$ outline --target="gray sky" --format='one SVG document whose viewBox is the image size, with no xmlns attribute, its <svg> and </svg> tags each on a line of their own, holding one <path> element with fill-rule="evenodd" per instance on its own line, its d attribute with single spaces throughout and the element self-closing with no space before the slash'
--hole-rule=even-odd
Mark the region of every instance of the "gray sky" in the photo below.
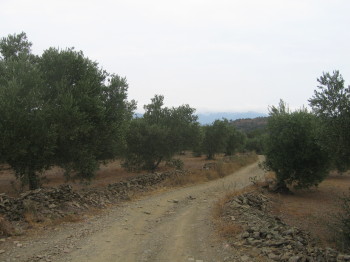
<svg viewBox="0 0 350 262">
<path fill-rule="evenodd" d="M 350 78 L 350 0 L 217 0 L 213 1 L 205 0 L 112 0 L 0 0 L 0 37 L 15 33 L 26 32 L 33 45 L 33 52 L 37 54 L 52 46 L 61 48 L 74 47 L 99 64 L 109 72 L 127 77 L 129 85 L 129 98 L 137 100 L 140 109 L 156 94 L 164 94 L 166 106 L 176 106 L 187 103 L 201 112 L 212 111 L 254 111 L 267 112 L 268 105 L 277 105 L 280 98 L 284 99 L 293 109 L 307 104 L 317 85 L 316 80 L 322 73 L 339 69 L 346 81 Z"/>
</svg>

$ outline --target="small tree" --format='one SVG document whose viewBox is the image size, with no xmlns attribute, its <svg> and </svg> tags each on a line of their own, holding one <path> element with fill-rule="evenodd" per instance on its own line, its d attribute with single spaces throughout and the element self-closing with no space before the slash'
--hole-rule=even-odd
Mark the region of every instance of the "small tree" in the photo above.
<svg viewBox="0 0 350 262">
<path fill-rule="evenodd" d="M 187 105 L 180 106 L 176 108 L 170 108 L 164 107 L 164 97 L 156 95 L 152 100 L 150 104 L 144 106 L 146 112 L 142 118 L 134 119 L 131 124 L 127 137 L 127 147 L 124 166 L 130 169 L 144 169 L 154 171 L 163 160 L 170 160 L 175 154 L 192 147 L 199 132 L 199 126 L 196 115 L 194 115 L 195 110 Z"/>
<path fill-rule="evenodd" d="M 246 135 L 243 133 L 237 130 L 236 129 L 234 126 L 229 126 L 229 135 L 226 143 L 225 154 L 225 155 L 230 156 L 239 151 L 242 151 L 244 147 L 246 140 Z"/>
<path fill-rule="evenodd" d="M 320 136 L 322 144 L 328 151 L 334 167 L 341 171 L 347 170 L 350 166 L 350 91 L 350 87 L 345 88 L 344 81 L 339 71 L 334 71 L 333 74 L 325 73 L 317 80 L 319 83 L 318 90 L 315 90 L 314 95 L 309 101 L 314 112 L 321 120 L 322 127 L 320 130 Z"/>
<path fill-rule="evenodd" d="M 225 120 L 215 120 L 212 125 L 208 125 L 204 126 L 204 135 L 202 149 L 203 147 L 203 152 L 207 155 L 207 159 L 214 159 L 215 155 L 215 154 L 220 153 L 225 151 L 227 144 L 227 142 L 230 136 L 230 128 L 229 123 L 227 119 L 223 119 Z"/>
<path fill-rule="evenodd" d="M 245 146 L 245 150 L 250 151 L 254 151 L 258 154 L 264 154 L 265 148 L 265 143 L 267 135 L 266 133 L 266 129 L 260 129 L 249 132 L 247 135 L 247 138 Z"/>
<path fill-rule="evenodd" d="M 308 188 L 317 185 L 326 177 L 328 169 L 328 156 L 324 149 L 318 144 L 316 132 L 319 126 L 317 118 L 312 114 L 303 109 L 294 112 L 290 112 L 285 103 L 281 101 L 278 107 L 270 107 L 268 123 L 268 136 L 266 146 L 266 159 L 264 164 L 266 169 L 275 171 L 277 179 L 277 189 L 283 191 L 288 190 L 286 185 L 291 185 L 298 189 L 303 188 Z"/>
</svg>

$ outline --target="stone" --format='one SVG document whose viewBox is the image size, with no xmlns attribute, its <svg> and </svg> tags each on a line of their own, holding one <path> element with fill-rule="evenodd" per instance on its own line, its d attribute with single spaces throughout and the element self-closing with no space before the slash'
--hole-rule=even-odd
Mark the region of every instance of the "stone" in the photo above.
<svg viewBox="0 0 350 262">
<path fill-rule="evenodd" d="M 249 232 L 245 232 L 243 233 L 242 233 L 241 237 L 244 238 L 249 238 L 250 235 Z"/>
<path fill-rule="evenodd" d="M 284 261 L 288 261 L 289 259 L 292 255 L 291 253 L 287 252 L 285 253 L 281 256 L 281 260 Z"/>
<path fill-rule="evenodd" d="M 301 257 L 299 256 L 293 256 L 289 258 L 288 262 L 297 262 L 301 260 Z"/>
<path fill-rule="evenodd" d="M 273 253 L 269 253 L 268 256 L 268 258 L 272 260 L 277 261 L 279 260 L 279 256 Z"/>
<path fill-rule="evenodd" d="M 253 236 L 255 239 L 259 239 L 260 237 L 260 232 L 255 232 L 254 231 Z"/>
<path fill-rule="evenodd" d="M 54 204 L 51 204 L 47 207 L 50 209 L 51 209 L 58 207 Z"/>
<path fill-rule="evenodd" d="M 251 258 L 249 256 L 245 255 L 243 256 L 241 256 L 241 260 L 242 262 L 251 261 Z"/>
<path fill-rule="evenodd" d="M 5 250 L 1 249 L 0 251 L 0 255 L 1 254 L 5 253 Z"/>
</svg>

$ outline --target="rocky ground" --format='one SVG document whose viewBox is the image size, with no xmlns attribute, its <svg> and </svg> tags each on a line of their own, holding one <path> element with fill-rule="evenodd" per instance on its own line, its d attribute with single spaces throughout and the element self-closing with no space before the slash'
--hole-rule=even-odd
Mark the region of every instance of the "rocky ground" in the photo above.
<svg viewBox="0 0 350 262">
<path fill-rule="evenodd" d="M 242 227 L 242 232 L 238 234 L 234 237 L 230 238 L 230 244 L 243 252 L 248 251 L 244 258 L 245 261 L 254 261 L 258 258 L 264 258 L 270 261 L 281 261 L 296 262 L 313 261 L 317 262 L 330 261 L 350 261 L 350 255 L 343 254 L 331 248 L 323 248 L 317 247 L 316 242 L 305 232 L 295 227 L 291 227 L 269 212 L 269 200 L 266 195 L 257 191 L 253 191 L 233 197 L 225 204 L 223 216 L 227 224 L 234 224 Z"/>
</svg>

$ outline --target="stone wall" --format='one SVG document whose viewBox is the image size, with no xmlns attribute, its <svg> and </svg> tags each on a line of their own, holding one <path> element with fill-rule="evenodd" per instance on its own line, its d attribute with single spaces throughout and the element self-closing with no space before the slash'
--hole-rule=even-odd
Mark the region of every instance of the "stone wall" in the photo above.
<svg viewBox="0 0 350 262">
<path fill-rule="evenodd" d="M 232 240 L 232 244 L 240 249 L 246 249 L 252 251 L 257 256 L 262 256 L 271 261 L 306 262 L 307 261 L 323 262 L 340 261 L 350 261 L 350 255 L 343 254 L 331 248 L 323 248 L 317 247 L 316 242 L 305 232 L 295 227 L 292 227 L 284 223 L 277 217 L 271 215 L 267 208 L 269 200 L 265 195 L 257 192 L 248 192 L 233 198 L 226 204 L 224 216 L 228 223 L 232 222 L 241 225 L 244 229 L 242 233 L 238 235 Z M 243 255 L 244 261 L 255 261 L 248 255 Z"/>
<path fill-rule="evenodd" d="M 158 185 L 167 178 L 173 176 L 179 176 L 186 175 L 187 171 L 181 171 L 177 170 L 163 173 L 155 173 L 142 175 L 117 183 L 111 184 L 104 188 L 95 188 L 85 189 L 78 191 L 73 190 L 70 185 L 62 185 L 57 188 L 43 188 L 23 193 L 17 198 L 10 197 L 4 193 L 0 194 L 0 215 L 11 221 L 23 221 L 26 211 L 35 214 L 36 219 L 41 220 L 58 218 L 63 217 L 68 214 L 75 214 L 85 210 L 91 207 L 104 207 L 109 204 L 125 199 L 128 199 L 130 194 L 136 192 L 147 191 Z"/>
</svg>

